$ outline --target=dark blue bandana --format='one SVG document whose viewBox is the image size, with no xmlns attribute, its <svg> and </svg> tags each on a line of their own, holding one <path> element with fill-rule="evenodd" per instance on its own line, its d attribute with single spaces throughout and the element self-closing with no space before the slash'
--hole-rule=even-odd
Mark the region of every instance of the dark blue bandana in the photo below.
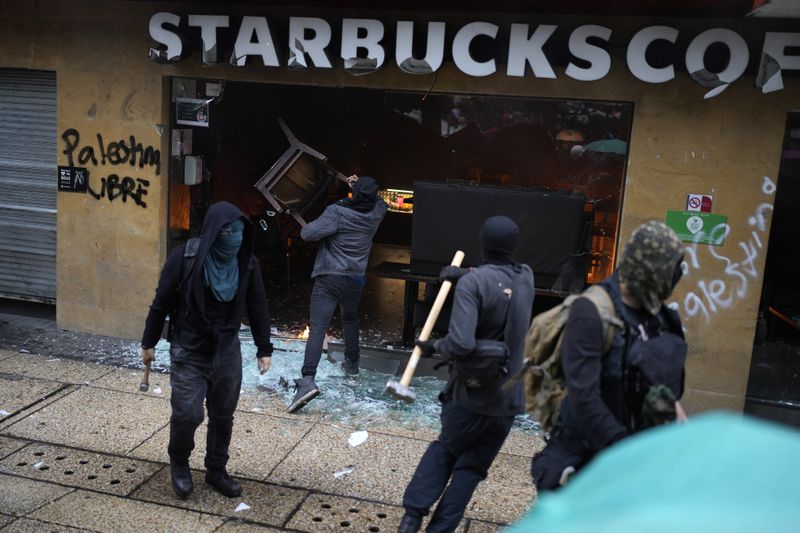
<svg viewBox="0 0 800 533">
<path fill-rule="evenodd" d="M 237 256 L 243 240 L 244 221 L 237 219 L 221 228 L 213 244 L 205 258 L 204 265 L 203 282 L 204 286 L 209 287 L 217 300 L 223 302 L 229 302 L 233 300 L 237 292 L 239 279 L 239 268 Z"/>
</svg>

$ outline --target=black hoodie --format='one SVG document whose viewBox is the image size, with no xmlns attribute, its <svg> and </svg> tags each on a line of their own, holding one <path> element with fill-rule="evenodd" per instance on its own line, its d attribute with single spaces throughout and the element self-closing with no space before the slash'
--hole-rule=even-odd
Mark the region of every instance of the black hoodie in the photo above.
<svg viewBox="0 0 800 533">
<path fill-rule="evenodd" d="M 169 314 L 174 325 L 173 332 L 170 342 L 190 351 L 203 353 L 216 358 L 215 366 L 234 362 L 230 356 L 234 343 L 238 348 L 238 332 L 246 308 L 254 340 L 258 348 L 258 357 L 271 355 L 272 348 L 270 340 L 269 315 L 265 293 L 258 263 L 252 254 L 254 239 L 254 228 L 238 208 L 227 202 L 217 202 L 210 207 L 204 219 L 200 241 L 192 269 L 179 293 L 183 272 L 185 245 L 178 246 L 169 256 L 163 268 L 154 300 L 150 307 L 142 339 L 142 347 L 149 348 L 156 344 L 163 328 L 165 318 Z M 239 287 L 233 301 L 229 303 L 216 302 L 203 284 L 203 267 L 204 261 L 220 229 L 240 217 L 244 222 L 243 241 L 238 255 L 239 267 Z"/>
</svg>

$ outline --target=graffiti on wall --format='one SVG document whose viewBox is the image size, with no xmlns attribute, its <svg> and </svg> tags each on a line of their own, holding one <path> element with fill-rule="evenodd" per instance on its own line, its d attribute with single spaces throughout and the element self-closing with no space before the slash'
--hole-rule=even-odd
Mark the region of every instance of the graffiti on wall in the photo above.
<svg viewBox="0 0 800 533">
<path fill-rule="evenodd" d="M 144 197 L 148 194 L 149 180 L 123 174 L 132 173 L 137 169 L 152 168 L 156 175 L 160 175 L 161 165 L 160 151 L 152 146 L 146 146 L 136 140 L 134 135 L 116 141 L 106 142 L 100 132 L 89 142 L 81 142 L 81 134 L 76 128 L 69 128 L 61 134 L 64 145 L 63 153 L 67 158 L 69 167 L 81 166 L 87 168 L 87 189 L 91 196 L 98 200 L 106 198 L 110 203 L 119 198 L 124 204 L 130 198 L 135 205 L 144 208 L 148 207 Z M 96 182 L 93 188 L 92 166 L 96 170 L 109 166 L 115 171 L 99 178 L 99 191 Z"/>
<path fill-rule="evenodd" d="M 763 202 L 758 205 L 747 221 L 750 233 L 739 241 L 729 255 L 722 255 L 715 246 L 702 247 L 707 250 L 712 263 L 720 263 L 724 268 L 722 276 L 714 278 L 702 277 L 702 267 L 704 263 L 699 254 L 697 241 L 686 248 L 685 260 L 683 264 L 684 277 L 696 272 L 701 276 L 680 303 L 673 304 L 683 315 L 690 319 L 700 317 L 707 323 L 719 312 L 730 308 L 736 303 L 744 299 L 748 293 L 752 282 L 759 274 L 756 263 L 765 251 L 765 244 L 768 240 L 768 224 L 773 208 L 773 198 L 777 186 L 769 177 L 764 176 L 761 188 Z M 708 235 L 699 232 L 698 240 L 705 236 L 726 238 L 732 232 L 727 222 L 710 228 Z"/>
</svg>

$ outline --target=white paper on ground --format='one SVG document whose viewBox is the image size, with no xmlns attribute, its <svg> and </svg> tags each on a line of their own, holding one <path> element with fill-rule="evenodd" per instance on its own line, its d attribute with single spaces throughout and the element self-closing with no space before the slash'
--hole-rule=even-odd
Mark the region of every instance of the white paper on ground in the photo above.
<svg viewBox="0 0 800 533">
<path fill-rule="evenodd" d="M 0 416 L 7 416 L 11 414 L 11 413 L 3 409 L 0 409 Z"/>
<path fill-rule="evenodd" d="M 252 508 L 250 506 L 243 502 L 241 502 L 237 507 L 235 510 L 235 512 L 239 512 L 247 510 Z"/>
<path fill-rule="evenodd" d="M 344 469 L 333 474 L 334 478 L 339 478 L 352 472 L 353 468 L 352 467 L 348 467 Z"/>
<path fill-rule="evenodd" d="M 32 465 L 33 468 L 37 470 L 40 470 L 43 465 L 44 467 L 44 461 L 40 461 Z"/>
<path fill-rule="evenodd" d="M 348 442 L 351 447 L 356 447 L 364 443 L 368 438 L 368 431 L 358 431 L 352 433 L 348 439 Z"/>
<path fill-rule="evenodd" d="M 157 387 L 152 391 L 156 394 L 160 394 L 162 393 L 162 389 L 159 387 Z"/>
</svg>

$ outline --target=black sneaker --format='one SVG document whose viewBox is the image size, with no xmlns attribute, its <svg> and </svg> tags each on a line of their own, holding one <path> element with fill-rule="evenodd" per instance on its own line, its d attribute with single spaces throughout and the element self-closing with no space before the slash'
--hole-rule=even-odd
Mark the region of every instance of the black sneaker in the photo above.
<svg viewBox="0 0 800 533">
<path fill-rule="evenodd" d="M 402 518 L 398 528 L 397 533 L 417 533 L 421 527 L 421 523 L 422 521 L 421 517 L 416 516 L 406 513 Z"/>
<path fill-rule="evenodd" d="M 231 498 L 240 496 L 242 491 L 240 483 L 231 477 L 224 468 L 221 470 L 209 470 L 206 472 L 205 479 L 206 483 L 225 496 Z"/>
<path fill-rule="evenodd" d="M 186 499 L 193 491 L 193 483 L 190 469 L 188 464 L 183 464 L 171 463 L 171 482 L 174 490 L 177 496 L 182 499 Z"/>
<path fill-rule="evenodd" d="M 341 365 L 345 373 L 349 376 L 356 376 L 360 373 L 359 366 L 357 361 L 351 361 L 345 358 Z"/>
<path fill-rule="evenodd" d="M 313 399 L 319 395 L 321 391 L 316 385 L 313 377 L 304 377 L 294 381 L 294 388 L 296 392 L 292 403 L 288 409 L 288 413 L 294 413 L 302 408 Z"/>
</svg>

